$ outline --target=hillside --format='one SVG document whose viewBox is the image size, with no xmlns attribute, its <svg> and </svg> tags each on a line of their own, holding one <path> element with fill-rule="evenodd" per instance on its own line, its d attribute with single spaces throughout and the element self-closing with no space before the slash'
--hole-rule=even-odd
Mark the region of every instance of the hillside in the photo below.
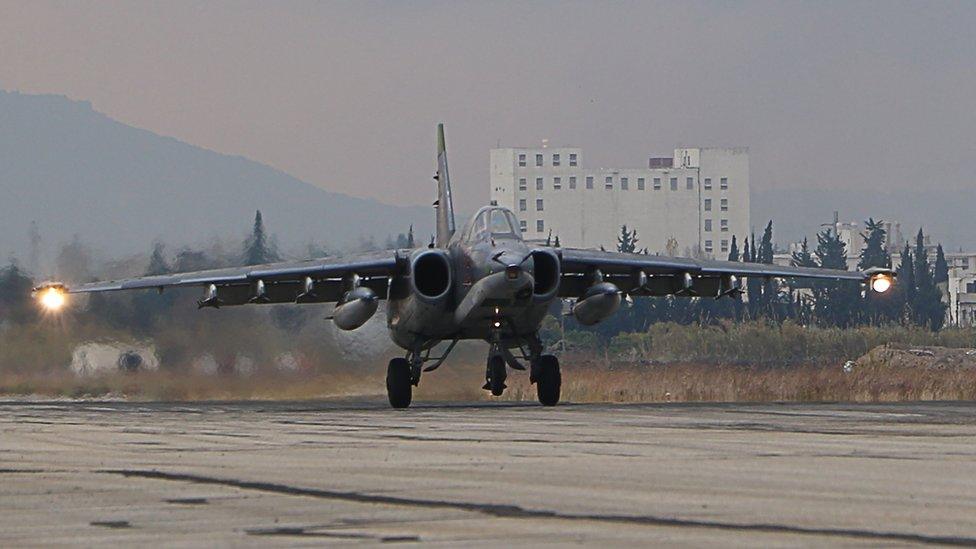
<svg viewBox="0 0 976 549">
<path fill-rule="evenodd" d="M 92 109 L 91 104 L 51 95 L 32 95 L 0 91 L 0 221 L 0 260 L 12 255 L 27 258 L 29 223 L 36 221 L 43 240 L 44 255 L 51 256 L 55 248 L 76 235 L 97 251 L 112 256 L 147 251 L 155 238 L 175 246 L 205 243 L 215 237 L 241 239 L 249 229 L 255 209 L 261 209 L 270 230 L 286 249 L 312 242 L 339 247 L 372 235 L 381 244 L 387 235 L 405 231 L 412 222 L 422 242 L 433 228 L 433 212 L 425 207 L 398 207 L 329 192 L 265 165 L 241 157 L 221 154 L 120 123 Z"/>
</svg>

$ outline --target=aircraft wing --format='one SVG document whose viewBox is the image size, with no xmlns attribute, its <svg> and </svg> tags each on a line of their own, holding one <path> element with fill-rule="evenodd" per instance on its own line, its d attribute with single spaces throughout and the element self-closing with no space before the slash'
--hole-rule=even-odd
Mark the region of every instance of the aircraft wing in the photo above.
<svg viewBox="0 0 976 549">
<path fill-rule="evenodd" d="M 165 290 L 171 288 L 199 287 L 210 291 L 215 290 L 220 305 L 235 305 L 247 303 L 329 302 L 338 301 L 344 291 L 343 280 L 356 274 L 360 279 L 360 284 L 371 288 L 381 298 L 387 298 L 389 281 L 406 263 L 409 250 L 390 250 L 386 251 L 338 257 L 181 273 L 99 282 L 70 286 L 57 282 L 41 284 L 34 292 L 54 289 L 62 293 L 91 293 L 147 289 Z"/>
<path fill-rule="evenodd" d="M 561 268 L 563 277 L 560 293 L 563 297 L 579 297 L 592 282 L 592 274 L 598 269 L 604 281 L 615 283 L 624 292 L 639 295 L 658 295 L 719 296 L 736 294 L 740 279 L 749 277 L 842 280 L 867 283 L 883 277 L 887 283 L 886 290 L 893 280 L 894 273 L 884 269 L 873 269 L 866 272 L 796 267 L 727 261 L 701 260 L 663 256 L 566 248 L 561 250 Z"/>
</svg>

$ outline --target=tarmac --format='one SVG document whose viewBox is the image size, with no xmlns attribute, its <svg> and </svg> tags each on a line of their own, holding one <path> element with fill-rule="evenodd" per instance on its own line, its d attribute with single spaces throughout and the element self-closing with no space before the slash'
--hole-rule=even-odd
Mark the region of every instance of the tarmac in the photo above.
<svg viewBox="0 0 976 549">
<path fill-rule="evenodd" d="M 0 402 L 0 546 L 118 545 L 217 546 L 292 546 L 410 544 L 455 546 L 622 545 L 747 546 L 853 546 L 976 545 L 976 403 L 561 405 L 552 409 L 530 404 L 418 404 L 407 410 L 393 410 L 377 401 L 201 403 Z"/>
</svg>

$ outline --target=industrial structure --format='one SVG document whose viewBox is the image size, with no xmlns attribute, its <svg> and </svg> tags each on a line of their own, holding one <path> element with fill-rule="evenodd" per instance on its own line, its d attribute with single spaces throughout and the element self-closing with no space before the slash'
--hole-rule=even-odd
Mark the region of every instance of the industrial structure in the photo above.
<svg viewBox="0 0 976 549">
<path fill-rule="evenodd" d="M 672 157 L 652 157 L 644 168 L 586 168 L 581 148 L 543 146 L 539 148 L 497 148 L 490 151 L 490 182 L 492 203 L 512 209 L 519 218 L 523 235 L 527 240 L 539 242 L 558 237 L 562 246 L 615 249 L 622 224 L 637 231 L 639 249 L 647 248 L 650 253 L 726 259 L 733 235 L 746 236 L 750 231 L 750 191 L 748 149 L 744 148 L 676 148 Z"/>
</svg>

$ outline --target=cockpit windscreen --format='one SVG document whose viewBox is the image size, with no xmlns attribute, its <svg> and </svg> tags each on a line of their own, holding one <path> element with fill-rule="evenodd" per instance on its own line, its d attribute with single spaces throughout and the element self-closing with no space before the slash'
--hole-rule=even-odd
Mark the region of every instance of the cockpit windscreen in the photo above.
<svg viewBox="0 0 976 549">
<path fill-rule="evenodd" d="M 513 213 L 505 208 L 495 208 L 491 209 L 485 208 L 475 216 L 467 233 L 467 241 L 478 241 L 490 237 L 498 239 L 521 239 L 521 234 L 518 228 L 518 222 Z"/>
<path fill-rule="evenodd" d="M 499 238 L 515 238 L 518 233 L 515 228 L 517 224 L 512 213 L 506 210 L 497 209 L 491 211 L 490 224 L 490 229 L 492 237 Z"/>
</svg>

